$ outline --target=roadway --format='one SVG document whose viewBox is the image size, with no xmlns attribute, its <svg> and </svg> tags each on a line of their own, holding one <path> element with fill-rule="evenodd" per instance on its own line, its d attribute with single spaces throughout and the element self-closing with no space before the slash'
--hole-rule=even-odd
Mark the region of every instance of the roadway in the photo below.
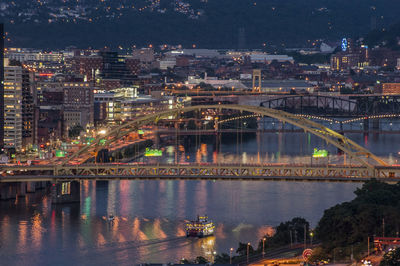
<svg viewBox="0 0 400 266">
<path fill-rule="evenodd" d="M 400 166 L 376 167 L 372 171 L 368 167 L 353 165 L 311 165 L 269 164 L 214 164 L 210 163 L 194 164 L 149 164 L 127 163 L 110 163 L 108 164 L 88 164 L 66 165 L 4 165 L 0 167 L 1 176 L 0 182 L 52 181 L 85 180 L 197 180 L 216 180 L 261 181 L 292 181 L 343 182 L 363 182 L 372 178 L 388 182 L 400 182 Z"/>
</svg>

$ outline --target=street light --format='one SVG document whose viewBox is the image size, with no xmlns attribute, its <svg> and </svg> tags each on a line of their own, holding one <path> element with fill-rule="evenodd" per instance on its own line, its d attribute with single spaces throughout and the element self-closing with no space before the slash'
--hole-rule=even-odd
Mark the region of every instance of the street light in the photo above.
<svg viewBox="0 0 400 266">
<path fill-rule="evenodd" d="M 310 239 L 311 243 L 310 241 L 311 245 L 312 246 L 313 239 L 314 233 L 311 229 L 310 231 Z"/>
<path fill-rule="evenodd" d="M 247 246 L 247 263 L 249 263 L 249 251 L 250 243 L 248 243 Z"/>
<path fill-rule="evenodd" d="M 264 259 L 265 251 L 265 243 L 266 239 L 264 236 L 263 241 L 263 248 L 262 255 Z"/>
<path fill-rule="evenodd" d="M 232 253 L 234 249 L 232 248 L 230 248 L 230 264 L 232 264 Z"/>
</svg>

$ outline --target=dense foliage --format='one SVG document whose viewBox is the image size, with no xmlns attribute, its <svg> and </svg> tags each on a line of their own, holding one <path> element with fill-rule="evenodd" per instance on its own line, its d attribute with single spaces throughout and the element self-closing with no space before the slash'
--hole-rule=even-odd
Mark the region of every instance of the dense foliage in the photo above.
<svg viewBox="0 0 400 266">
<path fill-rule="evenodd" d="M 372 47 L 377 45 L 389 48 L 395 50 L 400 50 L 400 23 L 398 23 L 393 25 L 386 29 L 379 29 L 372 31 L 366 36 L 365 41 L 368 45 Z"/>
<path fill-rule="evenodd" d="M 292 243 L 304 243 L 304 236 L 306 236 L 306 240 L 309 239 L 309 223 L 303 218 L 297 217 L 289 221 L 282 223 L 276 227 L 276 231 L 274 235 L 270 237 L 271 236 L 266 236 L 266 242 L 268 245 L 268 247 L 280 247 L 288 245 Z M 262 247 L 262 240 L 260 240 L 259 249 L 263 248 Z"/>
<path fill-rule="evenodd" d="M 253 256 L 261 256 L 263 249 L 263 241 L 264 243 L 264 251 L 268 253 L 270 251 L 279 248 L 287 246 L 292 243 L 304 243 L 304 234 L 309 239 L 309 223 L 303 218 L 296 217 L 289 221 L 279 224 L 275 229 L 275 234 L 272 236 L 265 235 L 263 239 L 260 239 L 257 250 L 250 245 L 243 243 L 239 242 L 239 246 L 236 250 L 237 255 L 232 257 L 232 263 L 237 263 L 242 262 L 246 259 L 248 250 L 250 258 Z M 229 263 L 230 259 L 230 255 L 224 253 L 218 254 L 215 258 L 215 263 Z M 303 233 L 306 229 L 306 234 Z"/>
<path fill-rule="evenodd" d="M 356 197 L 354 200 L 337 205 L 325 211 L 316 229 L 317 238 L 322 242 L 320 254 L 329 255 L 332 259 L 335 252 L 337 257 L 350 257 L 351 252 L 356 257 L 366 251 L 367 245 L 368 237 L 379 236 L 396 236 L 400 226 L 400 183 L 393 185 L 380 182 L 376 180 L 371 180 L 355 191 Z"/>
<path fill-rule="evenodd" d="M 371 29 L 371 18 L 376 18 L 376 24 L 378 29 L 391 24 L 398 19 L 399 1 L 389 0 L 309 0 L 305 1 L 283 0 L 256 1 L 252 0 L 232 0 L 204 1 L 200 0 L 180 1 L 165 0 L 159 1 L 147 1 L 111 0 L 107 1 L 89 0 L 74 1 L 70 0 L 48 0 L 44 6 L 41 1 L 21 1 L 3 0 L 0 20 L 5 21 L 10 40 L 8 44 L 12 46 L 22 46 L 54 48 L 75 45 L 82 47 L 122 46 L 157 44 L 181 44 L 189 48 L 194 44 L 203 48 L 233 48 L 238 46 L 240 28 L 245 41 L 244 46 L 250 48 L 262 48 L 265 42 L 268 48 L 272 43 L 280 47 L 305 45 L 319 38 L 335 40 L 345 37 L 355 37 L 364 35 Z M 176 2 L 187 2 L 189 8 L 177 8 Z"/>
<path fill-rule="evenodd" d="M 390 251 L 384 255 L 383 259 L 380 264 L 382 266 L 396 266 L 400 265 L 400 248 L 399 248 Z"/>
<path fill-rule="evenodd" d="M 70 138 L 74 138 L 78 137 L 83 130 L 84 130 L 81 125 L 77 124 L 73 126 L 68 130 L 68 135 Z"/>
<path fill-rule="evenodd" d="M 206 264 L 210 262 L 205 258 L 201 256 L 199 256 L 197 257 L 192 261 L 185 259 L 186 258 L 181 259 L 179 263 L 182 264 Z"/>
</svg>

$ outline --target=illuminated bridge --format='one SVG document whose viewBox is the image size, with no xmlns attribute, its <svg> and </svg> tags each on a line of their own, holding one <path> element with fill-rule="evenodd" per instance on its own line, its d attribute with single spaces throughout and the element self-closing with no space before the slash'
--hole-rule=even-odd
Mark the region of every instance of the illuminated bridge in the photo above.
<svg viewBox="0 0 400 266">
<path fill-rule="evenodd" d="M 320 95 L 311 95 L 289 95 L 272 97 L 269 99 L 261 102 L 260 106 L 271 108 L 293 113 L 300 114 L 314 115 L 336 117 L 351 117 L 372 116 L 376 116 L 400 113 L 400 95 L 390 95 L 386 96 L 380 95 L 342 95 L 338 96 Z"/>
<path fill-rule="evenodd" d="M 19 182 L 42 181 L 61 182 L 85 180 L 118 180 L 122 179 L 133 180 L 145 180 L 149 179 L 160 180 L 281 180 L 304 181 L 343 181 L 362 182 L 371 178 L 375 178 L 387 181 L 400 181 L 400 167 L 380 166 L 375 167 L 371 170 L 364 166 L 350 165 L 315 165 L 261 164 L 215 164 L 211 163 L 191 164 L 143 164 L 131 163 L 129 164 L 111 163 L 109 164 L 98 164 L 39 166 L 6 166 L 1 168 L 4 171 L 12 172 L 12 175 L 7 175 L 0 178 L 0 182 Z"/>
<path fill-rule="evenodd" d="M 303 117 L 278 110 L 257 106 L 231 105 L 202 105 L 171 109 L 144 115 L 111 129 L 104 135 L 99 135 L 93 142 L 70 155 L 60 162 L 47 165 L 6 165 L 0 167 L 1 175 L 0 182 L 52 181 L 54 185 L 54 199 L 58 201 L 62 197 L 65 186 L 62 184 L 78 183 L 70 181 L 89 180 L 147 179 L 174 179 L 195 180 L 199 179 L 214 180 L 281 180 L 334 181 L 364 181 L 371 178 L 375 178 L 390 181 L 400 181 L 400 167 L 391 166 L 369 151 L 346 137 L 320 124 Z M 338 165 L 327 163 L 323 165 L 291 164 L 268 164 L 261 162 L 257 164 L 240 164 L 228 163 L 224 164 L 210 163 L 177 163 L 171 164 L 149 163 L 131 163 L 127 164 L 115 163 L 82 163 L 88 162 L 87 158 L 95 156 L 102 150 L 122 140 L 132 132 L 136 132 L 144 126 L 172 117 L 178 122 L 185 113 L 214 114 L 214 121 L 222 111 L 233 112 L 242 117 L 244 112 L 251 113 L 262 117 L 267 116 L 295 126 L 322 139 L 328 144 L 335 146 L 338 150 L 342 151 L 352 163 Z M 75 184 L 75 190 L 79 190 L 79 186 Z M 86 160 L 80 161 L 81 156 Z M 67 193 L 72 191 L 66 188 Z"/>
</svg>

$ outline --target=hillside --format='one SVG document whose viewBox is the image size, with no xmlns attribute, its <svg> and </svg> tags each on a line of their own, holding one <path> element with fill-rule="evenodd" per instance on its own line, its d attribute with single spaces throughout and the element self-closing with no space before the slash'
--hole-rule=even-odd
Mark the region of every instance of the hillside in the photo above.
<svg viewBox="0 0 400 266">
<path fill-rule="evenodd" d="M 7 46 L 43 47 L 52 48 L 73 45 L 84 47 L 92 46 L 96 47 L 124 45 L 122 46 L 153 44 L 182 44 L 188 47 L 195 43 L 197 47 L 220 48 L 234 48 L 238 46 L 239 28 L 245 29 L 241 36 L 245 41 L 244 46 L 250 48 L 261 48 L 264 42 L 268 45 L 305 46 L 308 40 L 323 39 L 333 40 L 346 36 L 360 36 L 370 31 L 372 22 L 379 28 L 394 23 L 400 6 L 400 1 L 392 0 L 309 0 L 305 1 L 287 0 L 130 0 L 42 0 L 35 1 L 18 0 L 0 0 L 0 20 L 4 21 L 9 32 Z"/>
</svg>

